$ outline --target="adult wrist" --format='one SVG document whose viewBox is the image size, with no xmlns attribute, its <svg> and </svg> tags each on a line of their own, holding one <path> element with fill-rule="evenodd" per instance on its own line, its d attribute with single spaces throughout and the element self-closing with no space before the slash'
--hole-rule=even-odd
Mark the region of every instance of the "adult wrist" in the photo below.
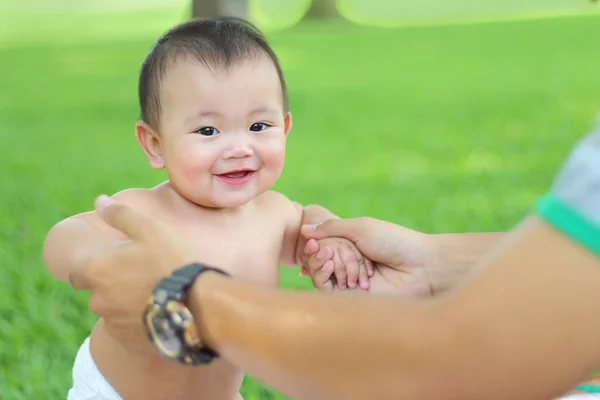
<svg viewBox="0 0 600 400">
<path fill-rule="evenodd" d="M 230 276 L 226 271 L 196 262 L 185 264 L 157 283 L 153 290 L 151 298 L 142 315 L 147 335 L 162 356 L 171 361 L 185 365 L 191 365 L 206 364 L 219 357 L 219 353 L 205 343 L 198 333 L 198 325 L 196 320 L 205 314 L 204 310 L 197 310 L 197 301 L 190 301 L 190 291 L 200 276 L 209 273 L 216 273 L 222 276 Z M 189 308 L 196 308 L 194 312 Z"/>
<path fill-rule="evenodd" d="M 432 295 L 436 296 L 447 291 L 455 282 L 461 274 L 459 266 L 464 264 L 458 238 L 454 235 L 450 234 L 426 234 L 426 240 L 428 249 L 426 262 L 424 264 L 425 274 L 430 284 Z"/>
<path fill-rule="evenodd" d="M 226 325 L 227 321 L 225 307 L 223 301 L 223 294 L 229 284 L 231 284 L 231 278 L 213 271 L 207 271 L 197 277 L 192 286 L 189 288 L 186 300 L 186 304 L 194 319 L 198 334 L 201 340 L 205 346 L 218 350 L 219 345 L 227 332 Z"/>
<path fill-rule="evenodd" d="M 506 234 L 502 232 L 482 232 L 480 233 L 461 233 L 429 234 L 427 238 L 429 253 L 425 265 L 425 273 L 430 282 L 433 295 L 439 295 L 455 288 L 479 262 L 484 255 Z"/>
</svg>

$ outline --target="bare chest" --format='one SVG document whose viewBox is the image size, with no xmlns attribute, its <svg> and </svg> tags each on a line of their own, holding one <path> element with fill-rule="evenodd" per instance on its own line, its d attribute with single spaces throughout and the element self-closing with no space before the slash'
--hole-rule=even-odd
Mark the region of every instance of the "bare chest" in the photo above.
<svg viewBox="0 0 600 400">
<path fill-rule="evenodd" d="M 169 223 L 194 250 L 199 261 L 208 265 L 224 269 L 237 279 L 249 282 L 273 287 L 279 284 L 278 268 L 283 239 L 284 228 L 276 221 L 261 219 L 259 215 L 254 215 L 237 219 L 228 216 L 224 217 L 210 215 L 205 218 L 198 216 L 184 219 L 179 217 L 165 215 L 165 222 Z"/>
</svg>

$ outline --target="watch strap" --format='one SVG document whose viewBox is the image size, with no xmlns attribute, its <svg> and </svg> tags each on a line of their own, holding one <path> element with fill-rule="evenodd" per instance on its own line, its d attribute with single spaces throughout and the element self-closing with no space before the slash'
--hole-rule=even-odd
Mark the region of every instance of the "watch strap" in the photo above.
<svg viewBox="0 0 600 400">
<path fill-rule="evenodd" d="M 218 268 L 212 267 L 199 263 L 190 263 L 174 271 L 170 276 L 163 278 L 155 288 L 153 292 L 153 303 L 164 309 L 169 302 L 175 302 L 183 305 L 183 309 L 174 316 L 168 313 L 164 315 L 172 322 L 175 317 L 180 325 L 184 325 L 189 323 L 193 323 L 194 318 L 185 304 L 189 288 L 193 285 L 198 276 L 206 272 L 215 272 L 227 276 L 231 275 Z M 185 365 L 191 365 L 208 364 L 215 358 L 220 356 L 215 350 L 206 346 L 198 347 L 194 347 L 189 345 L 184 338 L 185 334 L 183 330 L 177 330 L 179 339 L 181 343 L 181 351 L 179 355 L 176 359 L 171 359 Z"/>
<path fill-rule="evenodd" d="M 188 290 L 194 283 L 196 279 L 200 274 L 211 271 L 219 273 L 228 276 L 230 275 L 222 270 L 217 268 L 208 266 L 198 263 L 190 263 L 174 271 L 169 277 L 163 278 L 155 288 L 154 293 L 155 297 L 160 291 L 165 291 L 169 300 L 173 300 L 183 302 L 186 300 Z"/>
</svg>

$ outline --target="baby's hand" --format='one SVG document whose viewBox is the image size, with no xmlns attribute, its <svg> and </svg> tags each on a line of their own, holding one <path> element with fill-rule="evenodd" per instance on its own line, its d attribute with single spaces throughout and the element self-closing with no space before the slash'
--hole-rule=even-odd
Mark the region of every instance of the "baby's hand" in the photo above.
<svg viewBox="0 0 600 400">
<path fill-rule="evenodd" d="M 370 286 L 369 277 L 373 276 L 373 266 L 371 260 L 363 256 L 361 252 L 357 249 L 353 242 L 343 238 L 327 238 L 316 241 L 312 239 L 307 242 L 304 252 L 308 257 L 307 265 L 308 271 L 312 276 L 320 272 L 326 274 L 318 279 L 324 281 L 328 279 L 332 281 L 332 286 L 336 285 L 341 291 L 348 287 L 352 289 L 359 287 L 363 289 L 369 289 Z"/>
</svg>

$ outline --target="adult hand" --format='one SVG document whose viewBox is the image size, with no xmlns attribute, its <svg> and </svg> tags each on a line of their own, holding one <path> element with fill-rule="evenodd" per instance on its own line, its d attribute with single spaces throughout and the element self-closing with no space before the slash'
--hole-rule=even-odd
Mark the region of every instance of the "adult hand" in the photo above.
<svg viewBox="0 0 600 400">
<path fill-rule="evenodd" d="M 331 258 L 331 249 L 326 247 L 322 249 L 318 248 L 317 240 L 330 237 L 342 237 L 354 242 L 360 252 L 374 262 L 375 271 L 370 280 L 371 287 L 369 291 L 379 293 L 390 293 L 414 297 L 433 295 L 432 285 L 426 271 L 432 255 L 432 250 L 428 235 L 384 221 L 366 217 L 351 219 L 334 219 L 326 221 L 318 225 L 303 225 L 302 234 L 309 240 L 306 246 L 306 252 L 312 254 L 308 262 L 308 266 L 303 270 L 317 271 L 312 276 L 314 287 L 323 290 L 330 290 L 335 286 L 331 284 L 330 275 L 319 270 L 325 261 Z"/>
<path fill-rule="evenodd" d="M 129 238 L 104 249 L 88 259 L 76 275 L 72 276 L 72 280 L 90 288 L 89 309 L 96 315 L 103 318 L 105 327 L 108 333 L 132 352 L 157 354 L 147 339 L 142 322 L 141 316 L 155 285 L 174 270 L 192 260 L 192 252 L 170 228 L 156 219 L 142 214 L 127 205 L 117 203 L 106 196 L 100 196 L 95 203 L 96 209 L 102 219 L 109 225 L 125 234 Z"/>
</svg>

